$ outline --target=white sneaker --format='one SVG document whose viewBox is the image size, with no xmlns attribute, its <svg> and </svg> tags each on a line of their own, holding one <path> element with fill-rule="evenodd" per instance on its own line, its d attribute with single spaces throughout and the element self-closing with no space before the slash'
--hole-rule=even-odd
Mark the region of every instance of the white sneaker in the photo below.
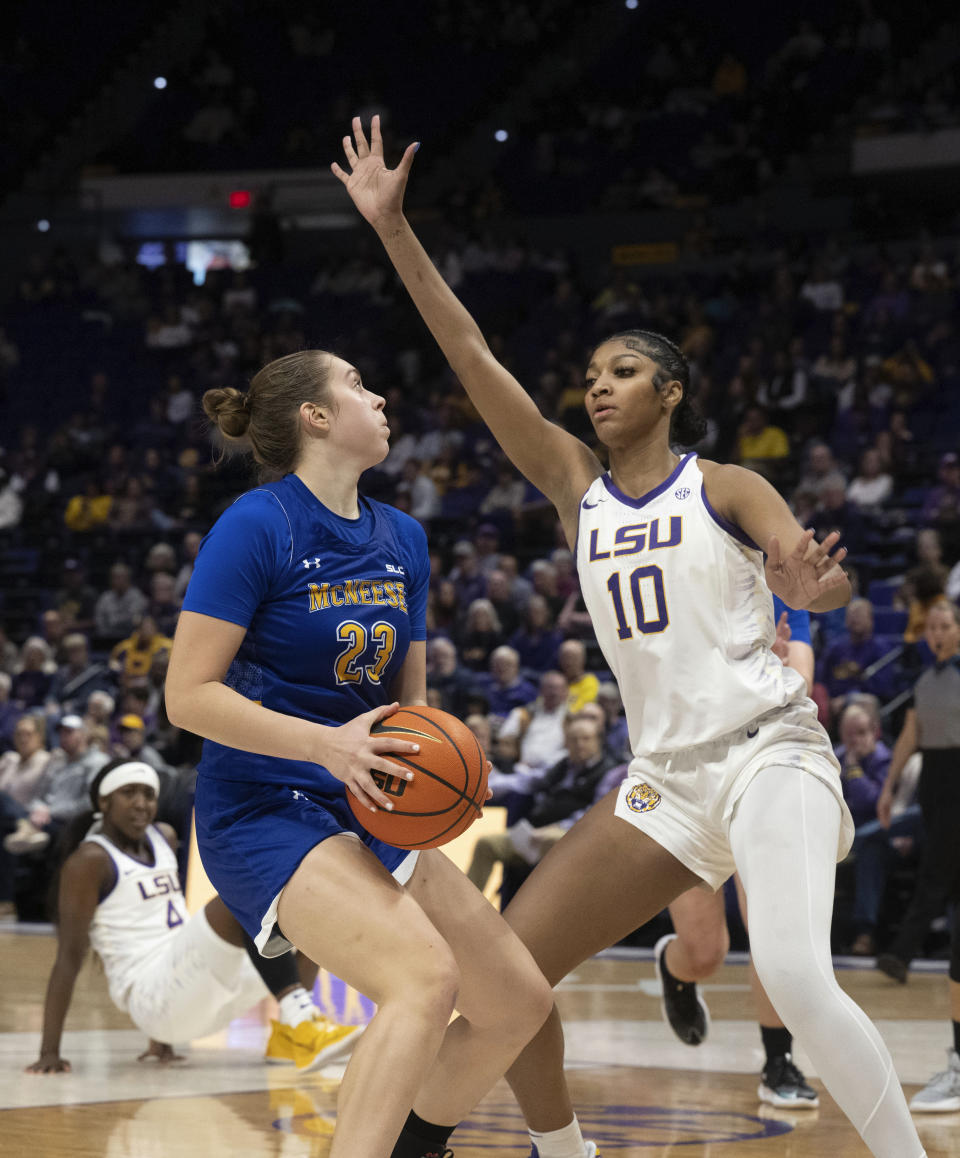
<svg viewBox="0 0 960 1158">
<path fill-rule="evenodd" d="M 948 1112 L 960 1110 L 960 1057 L 955 1049 L 947 1049 L 948 1059 L 948 1069 L 934 1075 L 923 1089 L 914 1096 L 908 1105 L 912 1112 Z"/>
</svg>

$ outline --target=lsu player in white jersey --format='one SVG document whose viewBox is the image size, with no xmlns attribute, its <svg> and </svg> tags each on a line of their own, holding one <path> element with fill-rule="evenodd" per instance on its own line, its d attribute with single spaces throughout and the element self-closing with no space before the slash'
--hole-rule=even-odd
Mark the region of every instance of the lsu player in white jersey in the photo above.
<svg viewBox="0 0 960 1158">
<path fill-rule="evenodd" d="M 77 977 L 89 944 L 102 962 L 111 998 L 151 1040 L 139 1060 L 179 1061 L 173 1046 L 221 1030 L 270 992 L 279 1000 L 280 1020 L 273 1023 L 265 1060 L 293 1062 L 304 1071 L 348 1054 L 360 1032 L 357 1026 L 339 1026 L 322 1018 L 303 987 L 292 952 L 268 962 L 245 942 L 243 931 L 218 896 L 191 917 L 186 908 L 173 847 L 175 833 L 168 825 L 154 825 L 159 784 L 156 771 L 144 762 L 121 758 L 104 766 L 90 784 L 93 811 L 80 815 L 65 831 L 58 906 L 58 951 L 46 993 L 40 1058 L 27 1069 L 35 1073 L 69 1072 L 72 1066 L 60 1053 L 62 1032 Z"/>
<path fill-rule="evenodd" d="M 796 521 L 783 499 L 762 477 L 740 467 L 709 462 L 672 448 L 697 444 L 704 430 L 687 397 L 688 366 L 674 343 L 654 333 L 634 331 L 612 336 L 592 351 L 586 371 L 584 403 L 590 422 L 609 455 L 609 469 L 580 441 L 543 417 L 528 394 L 492 354 L 477 325 L 438 273 L 403 215 L 403 193 L 417 147 L 411 144 L 394 170 L 386 168 L 377 117 L 367 138 L 357 117 L 343 143 L 348 168 L 332 167 L 360 212 L 374 228 L 416 306 L 475 406 L 513 463 L 554 504 L 577 563 L 583 595 L 608 664 L 620 683 L 634 755 L 625 782 L 590 810 L 536 868 L 504 913 L 551 983 L 645 922 L 694 884 L 715 890 L 738 869 L 749 904 L 752 950 L 759 977 L 784 1022 L 800 1041 L 826 1086 L 877 1158 L 919 1158 L 923 1154 L 887 1049 L 873 1024 L 836 984 L 829 950 L 836 859 L 847 851 L 853 832 L 831 746 L 797 675 L 773 654 L 772 590 L 790 607 L 822 611 L 845 604 L 851 595 L 835 533 L 819 544 Z M 540 1158 L 585 1158 L 597 1151 L 581 1137 L 564 1079 L 562 1031 L 556 1011 L 507 1073 Z"/>
</svg>

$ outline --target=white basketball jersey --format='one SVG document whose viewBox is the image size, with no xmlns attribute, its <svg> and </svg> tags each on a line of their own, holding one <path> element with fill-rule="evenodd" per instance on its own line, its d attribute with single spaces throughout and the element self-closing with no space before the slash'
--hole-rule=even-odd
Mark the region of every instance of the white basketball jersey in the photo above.
<svg viewBox="0 0 960 1158">
<path fill-rule="evenodd" d="M 621 689 L 634 755 L 665 753 L 713 741 L 803 693 L 804 681 L 798 673 L 785 667 L 770 649 L 775 637 L 771 594 L 765 582 L 762 551 L 743 532 L 713 510 L 703 490 L 703 478 L 694 453 L 685 456 L 667 480 L 637 500 L 622 493 L 607 474 L 596 479 L 581 500 L 576 556 L 583 596 L 605 658 Z"/>
<path fill-rule="evenodd" d="M 116 868 L 116 881 L 108 895 L 98 903 L 89 932 L 91 945 L 103 962 L 111 998 L 119 1008 L 125 1009 L 128 992 L 144 962 L 182 926 L 189 918 L 179 880 L 177 863 L 174 853 L 160 832 L 152 825 L 147 828 L 147 839 L 153 851 L 154 866 L 146 865 L 123 852 L 94 827 L 84 839 L 105 848 Z"/>
</svg>

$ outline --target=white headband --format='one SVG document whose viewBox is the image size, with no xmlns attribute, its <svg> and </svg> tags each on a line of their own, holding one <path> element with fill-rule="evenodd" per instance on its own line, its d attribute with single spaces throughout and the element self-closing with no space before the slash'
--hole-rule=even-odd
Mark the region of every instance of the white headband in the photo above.
<svg viewBox="0 0 960 1158">
<path fill-rule="evenodd" d="M 131 784 L 142 784 L 153 788 L 155 794 L 159 795 L 159 778 L 157 773 L 151 766 L 141 761 L 130 761 L 118 766 L 110 771 L 103 779 L 97 789 L 98 796 L 106 797 L 118 789 Z"/>
</svg>

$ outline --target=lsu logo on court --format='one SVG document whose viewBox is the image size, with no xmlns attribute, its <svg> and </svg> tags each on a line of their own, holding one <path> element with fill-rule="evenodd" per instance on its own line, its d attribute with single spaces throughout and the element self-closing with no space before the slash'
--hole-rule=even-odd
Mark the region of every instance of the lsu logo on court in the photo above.
<svg viewBox="0 0 960 1158">
<path fill-rule="evenodd" d="M 654 789 L 645 783 L 633 785 L 626 795 L 625 800 L 626 805 L 633 811 L 639 813 L 646 813 L 656 808 L 661 802 L 661 795 Z"/>
</svg>

